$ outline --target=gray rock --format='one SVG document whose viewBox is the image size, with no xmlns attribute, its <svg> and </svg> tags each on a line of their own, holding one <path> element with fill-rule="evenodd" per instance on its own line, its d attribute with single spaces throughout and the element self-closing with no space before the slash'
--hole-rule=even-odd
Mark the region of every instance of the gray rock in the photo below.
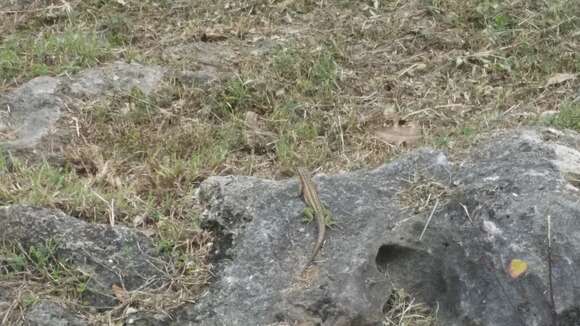
<svg viewBox="0 0 580 326">
<path fill-rule="evenodd" d="M 94 99 L 115 93 L 126 93 L 136 88 L 145 94 L 149 94 L 158 89 L 165 74 L 165 70 L 157 66 L 149 66 L 117 62 L 101 67 L 89 69 L 69 79 L 65 78 L 39 77 L 31 80 L 5 95 L 0 95 L 0 148 L 5 148 L 15 152 L 28 154 L 32 152 L 44 158 L 58 155 L 70 136 L 70 131 L 59 129 L 58 122 L 62 115 L 62 109 L 65 105 L 74 106 L 75 100 L 88 99 Z"/>
<path fill-rule="evenodd" d="M 266 325 L 276 322 L 308 321 L 325 325 L 379 325 L 384 308 L 393 288 L 405 288 L 420 300 L 437 309 L 441 325 L 577 325 L 576 316 L 580 310 L 580 225 L 580 191 L 566 181 L 561 167 L 574 168 L 568 159 L 577 157 L 580 138 L 575 132 L 546 138 L 546 130 L 522 130 L 501 134 L 475 147 L 463 162 L 450 163 L 442 151 L 422 150 L 372 171 L 317 177 L 321 198 L 330 208 L 339 227 L 328 232 L 326 243 L 312 270 L 301 277 L 300 273 L 315 241 L 317 227 L 301 223 L 304 205 L 299 196 L 296 180 L 276 182 L 247 177 L 213 177 L 204 182 L 200 190 L 200 199 L 207 207 L 203 226 L 217 233 L 220 239 L 215 245 L 216 281 L 197 305 L 188 306 L 176 314 L 175 325 Z M 418 240 L 434 203 L 420 215 L 403 207 L 401 193 L 410 190 L 408 181 L 421 174 L 447 188 L 447 195 L 440 199 L 422 239 Z M 513 278 L 506 272 L 511 259 L 523 259 L 530 266 L 523 276 Z M 550 218 L 552 276 L 555 318 L 552 309 L 548 274 L 548 215 Z"/>
<path fill-rule="evenodd" d="M 90 69 L 80 73 L 71 80 L 66 83 L 65 92 L 66 94 L 75 98 L 82 98 L 89 99 L 113 93 L 126 92 L 136 88 L 146 95 L 151 93 L 158 88 L 165 73 L 165 69 L 157 66 L 144 66 L 140 64 L 134 63 L 115 62 L 98 68 Z"/>
<path fill-rule="evenodd" d="M 162 262 L 149 238 L 134 230 L 120 226 L 112 227 L 107 225 L 91 224 L 66 215 L 57 210 L 40 209 L 24 206 L 5 206 L 0 208 L 0 243 L 20 243 L 25 249 L 34 246 L 43 246 L 49 240 L 56 244 L 56 254 L 59 259 L 73 265 L 78 270 L 91 277 L 87 285 L 87 289 L 83 295 L 83 299 L 93 306 L 99 308 L 106 308 L 116 304 L 116 299 L 111 290 L 113 283 L 123 287 L 129 291 L 139 288 L 154 288 L 163 277 L 162 272 Z"/>
<path fill-rule="evenodd" d="M 38 143 L 41 138 L 50 133 L 61 115 L 61 109 L 65 104 L 58 95 L 58 89 L 61 83 L 60 79 L 49 77 L 37 77 L 22 85 L 4 97 L 0 99 L 0 136 L 0 144 L 12 148 L 23 148 L 32 146 Z"/>
<path fill-rule="evenodd" d="M 25 314 L 25 320 L 29 326 L 82 326 L 89 325 L 89 323 L 73 313 L 63 306 L 63 305 L 47 301 L 42 301 L 34 304 Z"/>
</svg>

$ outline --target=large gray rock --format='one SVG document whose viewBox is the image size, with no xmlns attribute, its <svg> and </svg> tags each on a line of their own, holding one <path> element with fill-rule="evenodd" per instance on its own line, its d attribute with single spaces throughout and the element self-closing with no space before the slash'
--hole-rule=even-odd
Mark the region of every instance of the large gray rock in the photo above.
<svg viewBox="0 0 580 326">
<path fill-rule="evenodd" d="M 176 314 L 175 325 L 266 325 L 276 322 L 304 321 L 326 325 L 378 325 L 392 288 L 405 288 L 419 299 L 437 309 L 441 325 L 557 325 L 577 325 L 577 316 L 580 311 L 580 210 L 579 190 L 565 178 L 570 173 L 579 173 L 580 165 L 576 165 L 580 138 L 577 134 L 545 130 L 523 130 L 502 134 L 477 146 L 462 162 L 450 162 L 444 153 L 432 150 L 422 150 L 372 171 L 317 177 L 321 198 L 330 208 L 338 225 L 328 233 L 326 243 L 312 270 L 305 275 L 300 275 L 316 237 L 316 226 L 301 224 L 304 205 L 298 195 L 297 180 L 276 182 L 248 177 L 213 177 L 202 184 L 200 198 L 207 208 L 203 225 L 217 233 L 220 239 L 216 244 L 216 281 L 198 304 L 187 307 Z M 422 239 L 418 239 L 434 206 L 434 200 L 419 214 L 405 208 L 418 185 L 412 188 L 408 180 L 429 180 L 438 186 L 442 194 Z M 522 259 L 530 266 L 524 275 L 514 278 L 506 272 L 512 259 Z M 551 258 L 548 249 L 548 216 L 551 217 Z M 549 260 L 551 264 L 553 291 L 549 289 Z"/>
<path fill-rule="evenodd" d="M 26 311 L 25 318 L 27 325 L 32 326 L 87 326 L 89 323 L 73 313 L 63 305 L 48 301 L 41 301 L 34 304 Z"/>
<path fill-rule="evenodd" d="M 25 206 L 5 206 L 0 208 L 0 244 L 16 243 L 21 245 L 25 248 L 45 246 L 49 240 L 56 245 L 56 255 L 58 259 L 71 265 L 76 269 L 91 277 L 83 294 L 83 299 L 96 308 L 106 308 L 115 305 L 117 301 L 112 290 L 113 283 L 128 290 L 153 288 L 163 280 L 162 262 L 149 238 L 135 230 L 120 226 L 112 227 L 108 225 L 90 224 L 81 220 L 68 216 L 57 210 L 42 209 Z"/>
</svg>

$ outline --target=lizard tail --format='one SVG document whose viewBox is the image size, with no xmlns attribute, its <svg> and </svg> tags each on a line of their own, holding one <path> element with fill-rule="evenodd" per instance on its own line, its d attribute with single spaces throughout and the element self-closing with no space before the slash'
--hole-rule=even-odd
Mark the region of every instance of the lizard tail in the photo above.
<svg viewBox="0 0 580 326">
<path fill-rule="evenodd" d="M 320 227 L 317 241 L 310 257 L 303 269 L 302 272 L 303 273 L 307 270 L 310 265 L 314 262 L 314 260 L 321 249 L 324 241 L 325 235 L 325 226 L 323 223 Z"/>
</svg>

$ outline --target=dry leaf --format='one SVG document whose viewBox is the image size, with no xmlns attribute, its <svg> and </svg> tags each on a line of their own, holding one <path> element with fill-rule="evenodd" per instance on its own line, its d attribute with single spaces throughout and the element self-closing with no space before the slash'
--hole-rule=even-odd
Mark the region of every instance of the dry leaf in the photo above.
<svg viewBox="0 0 580 326">
<path fill-rule="evenodd" d="M 378 139 L 388 144 L 398 146 L 402 144 L 411 145 L 416 144 L 421 138 L 421 131 L 419 127 L 414 123 L 408 123 L 404 125 L 400 125 L 400 121 L 398 117 L 393 119 L 393 125 L 389 127 L 382 128 L 375 131 L 374 134 Z"/>
<path fill-rule="evenodd" d="M 123 288 L 115 284 L 113 284 L 112 287 L 112 291 L 115 296 L 119 302 L 123 303 L 123 304 L 127 303 L 129 299 L 129 295 L 127 291 Z"/>
<path fill-rule="evenodd" d="M 528 265 L 526 261 L 519 259 L 513 259 L 510 263 L 508 268 L 508 272 L 511 277 L 511 278 L 515 279 L 519 277 L 527 271 L 528 267 Z"/>
<path fill-rule="evenodd" d="M 576 74 L 564 73 L 557 73 L 548 79 L 547 83 L 546 83 L 545 87 L 558 84 L 563 83 L 569 80 L 573 80 L 576 79 L 577 75 Z"/>
</svg>

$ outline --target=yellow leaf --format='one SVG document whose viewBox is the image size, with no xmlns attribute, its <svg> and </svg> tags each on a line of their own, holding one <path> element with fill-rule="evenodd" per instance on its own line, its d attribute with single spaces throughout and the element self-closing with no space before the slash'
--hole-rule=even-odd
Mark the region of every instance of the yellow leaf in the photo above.
<svg viewBox="0 0 580 326">
<path fill-rule="evenodd" d="M 528 268 L 528 264 L 526 261 L 519 259 L 513 259 L 510 263 L 508 268 L 508 272 L 513 279 L 515 279 L 519 277 L 526 272 Z"/>
</svg>

